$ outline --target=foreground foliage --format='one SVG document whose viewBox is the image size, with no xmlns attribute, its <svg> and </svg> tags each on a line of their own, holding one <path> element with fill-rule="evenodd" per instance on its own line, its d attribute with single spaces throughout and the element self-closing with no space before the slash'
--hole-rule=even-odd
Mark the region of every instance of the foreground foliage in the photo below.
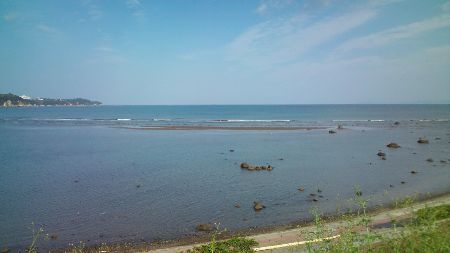
<svg viewBox="0 0 450 253">
<path fill-rule="evenodd" d="M 319 243 L 311 243 L 307 245 L 307 252 L 334 252 L 338 253 L 351 252 L 357 253 L 362 252 L 373 252 L 377 253 L 388 252 L 398 253 L 403 252 L 450 252 L 450 205 L 443 205 L 423 208 L 414 213 L 412 217 L 399 223 L 395 221 L 391 221 L 391 227 L 387 229 L 375 229 L 370 224 L 370 220 L 365 211 L 367 201 L 362 199 L 361 195 L 356 195 L 355 200 L 359 207 L 356 215 L 343 216 L 347 224 L 339 232 L 341 236 L 335 240 L 330 240 Z M 308 239 L 317 239 L 333 235 L 335 231 L 325 229 L 324 223 L 316 213 L 315 217 L 315 230 L 310 234 L 313 236 Z M 407 201 L 406 205 L 411 206 L 412 201 Z"/>
<path fill-rule="evenodd" d="M 208 244 L 197 247 L 191 250 L 187 252 L 194 253 L 249 253 L 254 252 L 253 247 L 257 246 L 257 242 L 255 240 L 242 237 L 235 237 L 225 241 L 216 241 L 214 240 Z"/>
</svg>

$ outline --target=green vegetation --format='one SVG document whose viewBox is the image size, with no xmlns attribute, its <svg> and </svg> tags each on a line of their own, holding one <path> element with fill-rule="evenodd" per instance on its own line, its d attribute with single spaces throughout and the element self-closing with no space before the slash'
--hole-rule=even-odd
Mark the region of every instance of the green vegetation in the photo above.
<svg viewBox="0 0 450 253">
<path fill-rule="evenodd" d="M 450 205 L 443 205 L 423 208 L 414 213 L 412 217 L 399 224 L 392 220 L 392 227 L 387 229 L 375 229 L 371 227 L 370 220 L 366 214 L 365 207 L 367 202 L 361 198 L 361 194 L 356 194 L 354 201 L 359 207 L 356 215 L 344 215 L 343 218 L 346 222 L 345 226 L 339 229 L 340 237 L 334 240 L 326 240 L 319 243 L 311 243 L 307 244 L 307 252 L 328 252 L 337 253 L 352 252 L 356 253 L 363 252 L 373 252 L 377 253 L 386 252 L 391 252 L 395 253 L 404 252 L 450 252 Z M 318 239 L 331 236 L 337 232 L 330 229 L 326 230 L 323 222 L 315 210 L 315 229 L 311 234 L 310 240 Z M 410 197 L 406 201 L 402 201 L 402 207 L 413 205 Z"/>
<path fill-rule="evenodd" d="M 421 209 L 416 212 L 415 223 L 418 224 L 427 224 L 427 222 L 432 221 L 440 220 L 450 218 L 450 205 L 439 205 L 441 206 L 429 207 Z"/>
<path fill-rule="evenodd" d="M 37 244 L 40 238 L 45 236 L 43 227 L 36 228 L 35 224 L 33 222 L 31 227 L 32 233 L 32 241 L 30 245 L 26 250 L 27 253 L 38 253 Z"/>
<path fill-rule="evenodd" d="M 69 99 L 62 99 L 40 98 L 36 98 L 24 99 L 21 97 L 10 93 L 8 94 L 0 94 L 0 106 L 8 107 L 21 106 L 68 106 L 91 105 L 99 105 L 102 103 L 97 101 L 93 101 L 81 98 Z"/>
<path fill-rule="evenodd" d="M 205 245 L 200 246 L 188 251 L 190 253 L 249 253 L 254 252 L 253 247 L 257 246 L 257 242 L 255 240 L 242 237 L 235 237 L 228 240 L 222 241 L 216 241 L 214 240 L 209 243 Z"/>
</svg>

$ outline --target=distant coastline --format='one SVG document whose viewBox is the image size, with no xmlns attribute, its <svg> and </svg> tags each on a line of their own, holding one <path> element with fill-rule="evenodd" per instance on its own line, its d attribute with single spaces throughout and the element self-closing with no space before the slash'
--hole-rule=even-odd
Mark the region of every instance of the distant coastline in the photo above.
<svg viewBox="0 0 450 253">
<path fill-rule="evenodd" d="M 100 102 L 82 98 L 67 99 L 55 98 L 34 98 L 24 95 L 20 96 L 13 94 L 9 93 L 7 94 L 0 94 L 0 107 L 17 107 L 40 106 L 97 106 L 103 104 Z"/>
</svg>

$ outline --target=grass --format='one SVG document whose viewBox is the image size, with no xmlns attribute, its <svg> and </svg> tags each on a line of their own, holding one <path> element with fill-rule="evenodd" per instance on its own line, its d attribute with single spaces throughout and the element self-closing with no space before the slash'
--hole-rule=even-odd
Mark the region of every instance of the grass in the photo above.
<svg viewBox="0 0 450 253">
<path fill-rule="evenodd" d="M 44 235 L 46 239 L 48 236 L 49 235 L 45 236 L 44 234 L 44 230 L 42 226 L 37 228 L 36 227 L 34 223 L 32 223 L 31 232 L 32 230 L 32 241 L 30 245 L 26 250 L 25 252 L 30 253 L 38 253 L 38 251 L 37 244 L 41 237 L 44 237 Z"/>
<path fill-rule="evenodd" d="M 256 252 L 252 249 L 258 244 L 255 240 L 242 237 L 236 237 L 223 241 L 213 241 L 205 245 L 200 246 L 188 251 L 188 253 L 249 253 Z"/>
<path fill-rule="evenodd" d="M 342 253 L 347 252 L 359 253 L 372 252 L 378 253 L 385 252 L 391 252 L 395 253 L 406 252 L 450 252 L 450 205 L 443 205 L 432 207 L 426 207 L 414 212 L 412 217 L 401 224 L 393 224 L 393 228 L 386 230 L 377 230 L 370 227 L 370 220 L 366 213 L 366 207 L 367 201 L 362 199 L 362 194 L 355 194 L 355 202 L 358 206 L 358 210 L 355 215 L 346 215 L 341 218 L 346 221 L 346 225 L 341 229 L 339 238 L 335 240 L 331 240 L 318 243 L 311 243 L 307 245 L 307 252 L 313 253 L 322 252 Z M 321 220 L 314 211 L 315 217 L 315 229 L 312 233 L 314 237 L 308 239 L 315 239 L 333 234 L 335 231 L 325 229 Z M 411 206 L 413 202 L 410 198 L 403 202 L 402 207 Z"/>
</svg>

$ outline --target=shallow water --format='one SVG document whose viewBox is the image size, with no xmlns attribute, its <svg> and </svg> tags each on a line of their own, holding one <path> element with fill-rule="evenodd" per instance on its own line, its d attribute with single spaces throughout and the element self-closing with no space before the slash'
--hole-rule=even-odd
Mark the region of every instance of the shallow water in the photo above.
<svg viewBox="0 0 450 253">
<path fill-rule="evenodd" d="M 215 221 L 230 230 L 287 223 L 310 217 L 310 209 L 316 206 L 323 212 L 332 212 L 349 206 L 356 185 L 361 188 L 364 196 L 371 196 L 372 205 L 390 203 L 401 197 L 421 193 L 439 194 L 450 191 L 450 106 L 385 106 L 184 106 L 172 107 L 132 106 L 24 108 L 0 109 L 0 204 L 0 245 L 6 245 L 12 249 L 23 249 L 31 239 L 31 222 L 44 226 L 47 233 L 57 235 L 59 239 L 43 242 L 43 248 L 62 248 L 73 242 L 84 241 L 88 244 L 177 238 L 196 234 L 195 224 Z M 206 124 L 257 126 L 263 125 L 304 126 L 318 125 L 333 128 L 342 123 L 345 128 L 332 135 L 325 130 L 267 131 L 238 131 L 216 130 L 194 131 L 160 131 L 132 130 L 115 127 L 124 125 L 138 127 L 165 124 L 197 125 Z M 240 170 L 239 164 L 244 161 L 253 164 L 272 164 L 275 170 L 251 172 Z M 252 203 L 258 200 L 268 207 L 260 212 L 253 212 Z M 322 191 L 318 202 L 311 202 L 310 193 L 316 193 L 319 187 Z M 393 141 L 402 145 L 400 149 L 389 149 L 384 146 Z M 387 160 L 383 161 L 376 154 L 380 148 L 387 153 Z M 421 145 L 416 142 L 419 137 L 427 137 L 431 144 Z M 298 192 L 298 187 L 305 187 L 305 192 Z M 434 163 L 427 162 L 426 158 L 434 158 Z M 154 122 L 155 118 L 168 120 Z M 234 207 L 238 203 L 242 208 Z"/>
</svg>

